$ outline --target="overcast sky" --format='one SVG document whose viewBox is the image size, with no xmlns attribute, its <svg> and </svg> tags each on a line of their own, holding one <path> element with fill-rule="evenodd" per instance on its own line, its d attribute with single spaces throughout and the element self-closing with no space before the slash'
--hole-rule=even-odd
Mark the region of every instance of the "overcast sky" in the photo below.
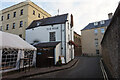
<svg viewBox="0 0 120 80">
<path fill-rule="evenodd" d="M 118 5 L 119 0 L 30 0 L 32 1 L 43 9 L 49 13 L 53 16 L 57 15 L 58 13 L 58 8 L 59 10 L 59 14 L 64 14 L 66 13 L 73 14 L 74 20 L 74 30 L 79 34 L 81 34 L 80 30 L 82 29 L 90 23 L 92 22 L 104 20 L 108 19 L 108 13 L 114 13 Z M 7 7 L 11 6 L 20 2 L 25 1 L 26 0 L 0 0 L 0 9 L 3 9 Z"/>
</svg>

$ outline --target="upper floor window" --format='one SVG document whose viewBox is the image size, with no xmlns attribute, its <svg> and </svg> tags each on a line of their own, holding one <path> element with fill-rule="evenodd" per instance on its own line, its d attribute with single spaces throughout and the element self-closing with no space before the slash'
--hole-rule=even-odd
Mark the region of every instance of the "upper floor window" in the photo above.
<svg viewBox="0 0 120 80">
<path fill-rule="evenodd" d="M 95 46 L 98 47 L 98 39 L 95 39 Z"/>
<path fill-rule="evenodd" d="M 40 18 L 40 14 L 38 14 L 39 19 Z"/>
<path fill-rule="evenodd" d="M 56 39 L 55 32 L 51 32 L 50 31 L 49 36 L 50 41 L 56 41 Z"/>
<path fill-rule="evenodd" d="M 21 15 L 23 15 L 23 9 L 21 9 L 20 14 Z"/>
<path fill-rule="evenodd" d="M 104 33 L 105 31 L 105 29 L 103 28 L 101 28 L 101 33 Z"/>
<path fill-rule="evenodd" d="M 20 21 L 20 27 L 23 27 L 23 21 Z"/>
<path fill-rule="evenodd" d="M 33 15 L 35 15 L 35 11 L 33 9 Z"/>
<path fill-rule="evenodd" d="M 6 30 L 10 29 L 9 28 L 9 24 L 6 25 Z"/>
<path fill-rule="evenodd" d="M 13 29 L 15 29 L 15 23 L 13 23 Z"/>
<path fill-rule="evenodd" d="M 13 15 L 13 17 L 16 17 L 16 12 L 14 12 Z"/>
<path fill-rule="evenodd" d="M 104 20 L 99 23 L 101 24 L 105 24 L 105 21 Z"/>
<path fill-rule="evenodd" d="M 8 14 L 7 17 L 8 20 L 10 18 L 10 14 Z"/>
<path fill-rule="evenodd" d="M 94 22 L 94 26 L 98 25 L 98 22 Z"/>
<path fill-rule="evenodd" d="M 1 16 L 1 21 L 3 21 L 3 16 Z"/>
<path fill-rule="evenodd" d="M 94 33 L 97 34 L 98 32 L 97 28 L 96 30 L 95 28 Z"/>
</svg>

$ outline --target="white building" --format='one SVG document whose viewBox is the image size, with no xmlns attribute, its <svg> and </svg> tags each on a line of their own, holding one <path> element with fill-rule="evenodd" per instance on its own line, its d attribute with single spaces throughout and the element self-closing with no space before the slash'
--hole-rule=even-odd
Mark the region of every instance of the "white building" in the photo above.
<svg viewBox="0 0 120 80">
<path fill-rule="evenodd" d="M 59 56 L 63 56 L 65 61 L 65 63 L 67 63 L 73 59 L 74 59 L 74 42 L 72 41 L 74 41 L 73 37 L 74 39 L 73 30 L 73 18 L 72 14 L 69 18 L 69 14 L 62 14 L 64 15 L 59 15 L 52 17 L 47 18 L 39 20 L 34 20 L 26 30 L 26 41 L 30 43 L 31 44 L 42 45 L 42 43 L 47 45 L 44 46 L 48 47 L 57 42 L 61 44 L 56 44 L 56 46 L 54 45 L 55 46 L 54 49 L 54 59 L 55 65 L 58 60 Z M 37 42 L 39 43 L 36 43 Z"/>
</svg>

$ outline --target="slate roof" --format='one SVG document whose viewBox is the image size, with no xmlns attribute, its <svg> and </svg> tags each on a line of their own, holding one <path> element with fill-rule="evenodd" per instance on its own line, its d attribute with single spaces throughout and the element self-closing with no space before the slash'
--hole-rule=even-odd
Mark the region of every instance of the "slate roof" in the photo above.
<svg viewBox="0 0 120 80">
<path fill-rule="evenodd" d="M 37 20 L 35 20 L 31 23 L 27 29 L 31 29 L 36 27 L 43 26 L 56 24 L 65 23 L 67 20 L 68 13 L 66 14 L 64 14 L 56 16 L 46 18 Z M 39 23 L 39 25 L 36 24 Z"/>
<path fill-rule="evenodd" d="M 36 47 L 42 48 L 53 47 L 57 47 L 55 46 L 61 42 L 47 42 L 45 43 L 40 43 L 33 45 Z"/>
<path fill-rule="evenodd" d="M 107 19 L 109 20 L 102 20 L 106 23 L 102 24 L 101 25 L 101 21 L 96 22 L 98 23 L 98 25 L 94 25 L 95 22 L 91 23 L 89 23 L 86 27 L 81 30 L 82 32 L 82 30 L 86 30 L 96 28 L 103 27 L 107 27 L 110 23 L 111 19 Z"/>
</svg>

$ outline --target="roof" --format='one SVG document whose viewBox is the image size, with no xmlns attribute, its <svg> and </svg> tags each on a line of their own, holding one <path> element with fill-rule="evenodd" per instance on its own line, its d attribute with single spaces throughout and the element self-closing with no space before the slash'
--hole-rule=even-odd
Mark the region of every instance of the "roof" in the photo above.
<svg viewBox="0 0 120 80">
<path fill-rule="evenodd" d="M 42 48 L 51 47 L 56 47 L 56 45 L 57 45 L 61 42 L 48 42 L 44 43 L 40 43 L 33 45 L 36 47 Z"/>
<path fill-rule="evenodd" d="M 90 23 L 84 28 L 81 30 L 86 30 L 96 28 L 103 27 L 107 27 L 109 24 L 111 20 L 112 19 L 107 19 L 109 20 L 101 20 L 104 21 L 104 24 L 101 24 L 101 21 L 96 22 L 98 23 L 98 25 L 94 25 L 95 22 L 91 23 Z"/>
<path fill-rule="evenodd" d="M 12 34 L 5 32 L 0 31 L 0 49 L 7 48 L 21 49 L 34 50 L 36 50 L 36 48 L 31 45 L 18 36 L 19 35 Z"/>
<path fill-rule="evenodd" d="M 65 23 L 67 20 L 68 12 L 67 14 L 60 15 L 46 18 L 37 20 L 35 20 L 29 25 L 27 29 L 30 29 L 35 28 L 41 26 L 51 25 Z"/>
</svg>

